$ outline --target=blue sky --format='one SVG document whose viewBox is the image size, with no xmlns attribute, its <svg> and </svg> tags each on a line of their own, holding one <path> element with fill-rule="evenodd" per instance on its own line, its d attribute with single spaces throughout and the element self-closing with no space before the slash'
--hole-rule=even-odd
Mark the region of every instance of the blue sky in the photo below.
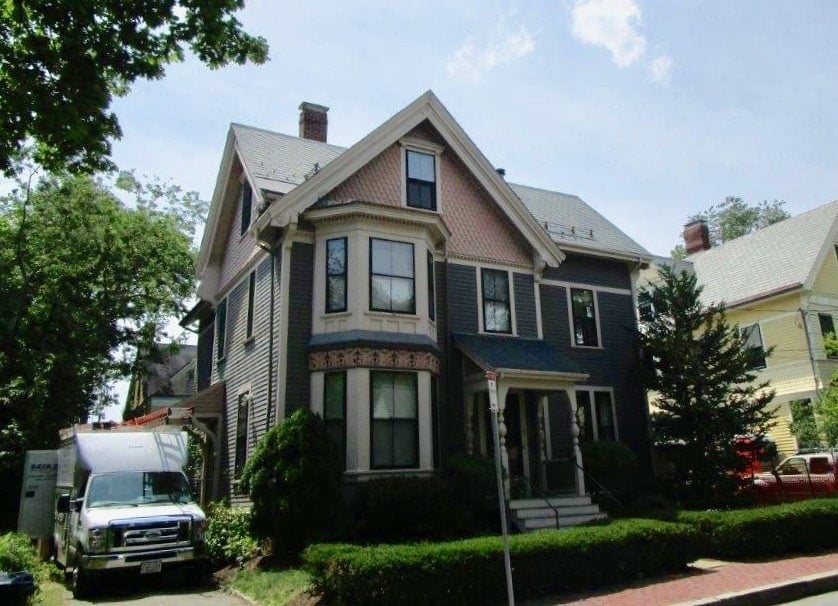
<svg viewBox="0 0 838 606">
<path fill-rule="evenodd" d="M 432 88 L 493 164 L 505 168 L 510 181 L 577 194 L 653 253 L 666 254 L 677 244 L 685 218 L 733 194 L 752 202 L 783 198 L 794 215 L 838 197 L 838 81 L 835 77 L 838 52 L 833 36 L 838 22 L 838 2 L 725 1 L 563 0 L 548 2 L 496 2 L 272 1 L 251 1 L 239 16 L 246 29 L 269 40 L 271 61 L 263 66 L 229 67 L 212 72 L 193 60 L 170 68 L 164 80 L 137 83 L 129 95 L 114 104 L 125 135 L 115 146 L 114 160 L 122 167 L 169 178 L 210 198 L 228 125 L 232 120 L 296 135 L 299 103 L 305 100 L 329 106 L 329 142 L 349 146 L 423 92 Z"/>
</svg>

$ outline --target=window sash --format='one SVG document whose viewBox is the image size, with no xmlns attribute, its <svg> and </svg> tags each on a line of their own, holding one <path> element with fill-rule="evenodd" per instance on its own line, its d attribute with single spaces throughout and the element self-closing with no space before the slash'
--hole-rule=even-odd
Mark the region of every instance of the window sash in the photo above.
<svg viewBox="0 0 838 606">
<path fill-rule="evenodd" d="M 430 320 L 435 320 L 435 271 L 434 258 L 430 250 L 427 254 L 427 271 L 428 293 L 428 311 Z"/>
<path fill-rule="evenodd" d="M 247 459 L 247 429 L 249 413 L 250 393 L 239 395 L 238 404 L 236 434 L 234 471 L 234 478 L 240 477 Z"/>
<path fill-rule="evenodd" d="M 418 379 L 416 373 L 385 372 L 374 371 L 370 373 L 370 466 L 377 469 L 386 468 L 414 468 L 419 466 L 418 451 Z"/>
<path fill-rule="evenodd" d="M 215 320 L 216 324 L 216 336 L 217 342 L 216 347 L 218 361 L 224 359 L 226 351 L 226 318 L 227 300 L 225 297 L 218 305 L 216 312 L 216 316 Z"/>
<path fill-rule="evenodd" d="M 327 432 L 333 437 L 338 447 L 343 468 L 346 469 L 346 371 L 324 373 L 324 390 L 323 417 Z"/>
<path fill-rule="evenodd" d="M 406 150 L 406 201 L 408 206 L 430 210 L 436 210 L 436 157 L 431 154 L 410 150 Z"/>
<path fill-rule="evenodd" d="M 346 237 L 327 240 L 326 245 L 326 313 L 346 311 L 347 307 L 347 291 L 348 283 L 347 261 L 348 243 Z"/>
<path fill-rule="evenodd" d="M 414 254 L 414 245 L 409 243 L 370 238 L 370 310 L 375 311 L 382 311 L 398 313 L 415 313 Z"/>
<path fill-rule="evenodd" d="M 573 339 L 576 346 L 599 347 L 598 328 L 598 320 L 596 310 L 595 294 L 593 290 L 583 289 L 571 289 L 571 302 L 573 322 Z"/>
<path fill-rule="evenodd" d="M 249 275 L 248 288 L 247 316 L 246 323 L 246 338 L 253 337 L 255 299 L 256 277 L 256 272 L 254 271 Z"/>
<path fill-rule="evenodd" d="M 766 360 L 761 332 L 761 328 L 759 324 L 753 324 L 741 328 L 741 335 L 746 338 L 745 348 L 750 359 L 749 364 L 749 369 L 757 369 L 766 368 Z"/>
<path fill-rule="evenodd" d="M 510 334 L 512 330 L 509 279 L 509 275 L 507 271 L 482 268 L 481 274 L 483 301 L 483 320 L 485 332 Z"/>
<path fill-rule="evenodd" d="M 597 436 L 599 441 L 616 441 L 616 425 L 614 417 L 614 413 L 613 404 L 610 392 L 604 391 L 594 391 L 594 403 L 596 407 L 597 425 Z"/>
<path fill-rule="evenodd" d="M 576 419 L 580 432 L 580 438 L 589 441 L 617 441 L 617 425 L 612 392 L 608 390 L 594 389 L 586 389 L 582 388 L 575 391 L 577 407 Z"/>
<path fill-rule="evenodd" d="M 252 190 L 248 182 L 243 182 L 240 187 L 241 219 L 241 226 L 240 235 L 244 235 L 250 226 L 252 215 Z"/>
</svg>

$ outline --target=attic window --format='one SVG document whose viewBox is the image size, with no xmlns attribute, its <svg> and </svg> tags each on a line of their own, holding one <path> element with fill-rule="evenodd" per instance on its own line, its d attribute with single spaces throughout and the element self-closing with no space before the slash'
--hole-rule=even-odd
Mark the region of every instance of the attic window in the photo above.
<svg viewBox="0 0 838 606">
<path fill-rule="evenodd" d="M 435 211 L 437 207 L 436 200 L 436 157 L 432 154 L 406 149 L 407 206 Z"/>
<path fill-rule="evenodd" d="M 241 211 L 241 227 L 240 234 L 244 235 L 251 223 L 252 207 L 252 189 L 247 181 L 241 183 L 239 192 Z"/>
</svg>

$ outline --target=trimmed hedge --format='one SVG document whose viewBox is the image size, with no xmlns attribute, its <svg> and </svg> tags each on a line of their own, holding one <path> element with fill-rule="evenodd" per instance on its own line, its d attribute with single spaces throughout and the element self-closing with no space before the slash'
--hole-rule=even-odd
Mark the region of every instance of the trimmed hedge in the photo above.
<svg viewBox="0 0 838 606">
<path fill-rule="evenodd" d="M 358 546 L 342 544 L 311 545 L 303 554 L 304 567 L 312 574 L 316 588 L 345 605 L 487 604 L 502 601 L 506 591 L 501 538 L 485 537 L 452 542 L 403 545 Z M 695 556 L 696 531 L 688 525 L 650 520 L 632 520 L 626 519 L 603 526 L 580 527 L 513 536 L 510 540 L 516 595 L 521 598 L 534 597 L 562 591 L 611 585 L 682 570 Z"/>
<path fill-rule="evenodd" d="M 700 551 L 702 555 L 740 559 L 754 559 L 770 556 L 809 552 L 838 547 L 838 498 L 805 501 L 761 508 L 723 511 L 683 511 L 678 516 L 677 521 L 692 525 L 698 530 L 701 537 Z"/>
</svg>

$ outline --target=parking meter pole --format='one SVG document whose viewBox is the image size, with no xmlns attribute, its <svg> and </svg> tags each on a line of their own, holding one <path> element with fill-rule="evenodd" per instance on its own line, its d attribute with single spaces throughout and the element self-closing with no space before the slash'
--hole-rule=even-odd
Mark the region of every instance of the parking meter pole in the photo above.
<svg viewBox="0 0 838 606">
<path fill-rule="evenodd" d="M 498 404 L 496 377 L 494 372 L 487 372 L 486 376 L 489 388 L 489 397 L 492 427 L 498 499 L 501 525 L 507 590 L 508 606 L 515 606 L 514 595 L 507 521 L 506 504 L 504 489 L 502 460 L 500 450 L 500 443 L 498 413 L 499 409 Z"/>
</svg>

